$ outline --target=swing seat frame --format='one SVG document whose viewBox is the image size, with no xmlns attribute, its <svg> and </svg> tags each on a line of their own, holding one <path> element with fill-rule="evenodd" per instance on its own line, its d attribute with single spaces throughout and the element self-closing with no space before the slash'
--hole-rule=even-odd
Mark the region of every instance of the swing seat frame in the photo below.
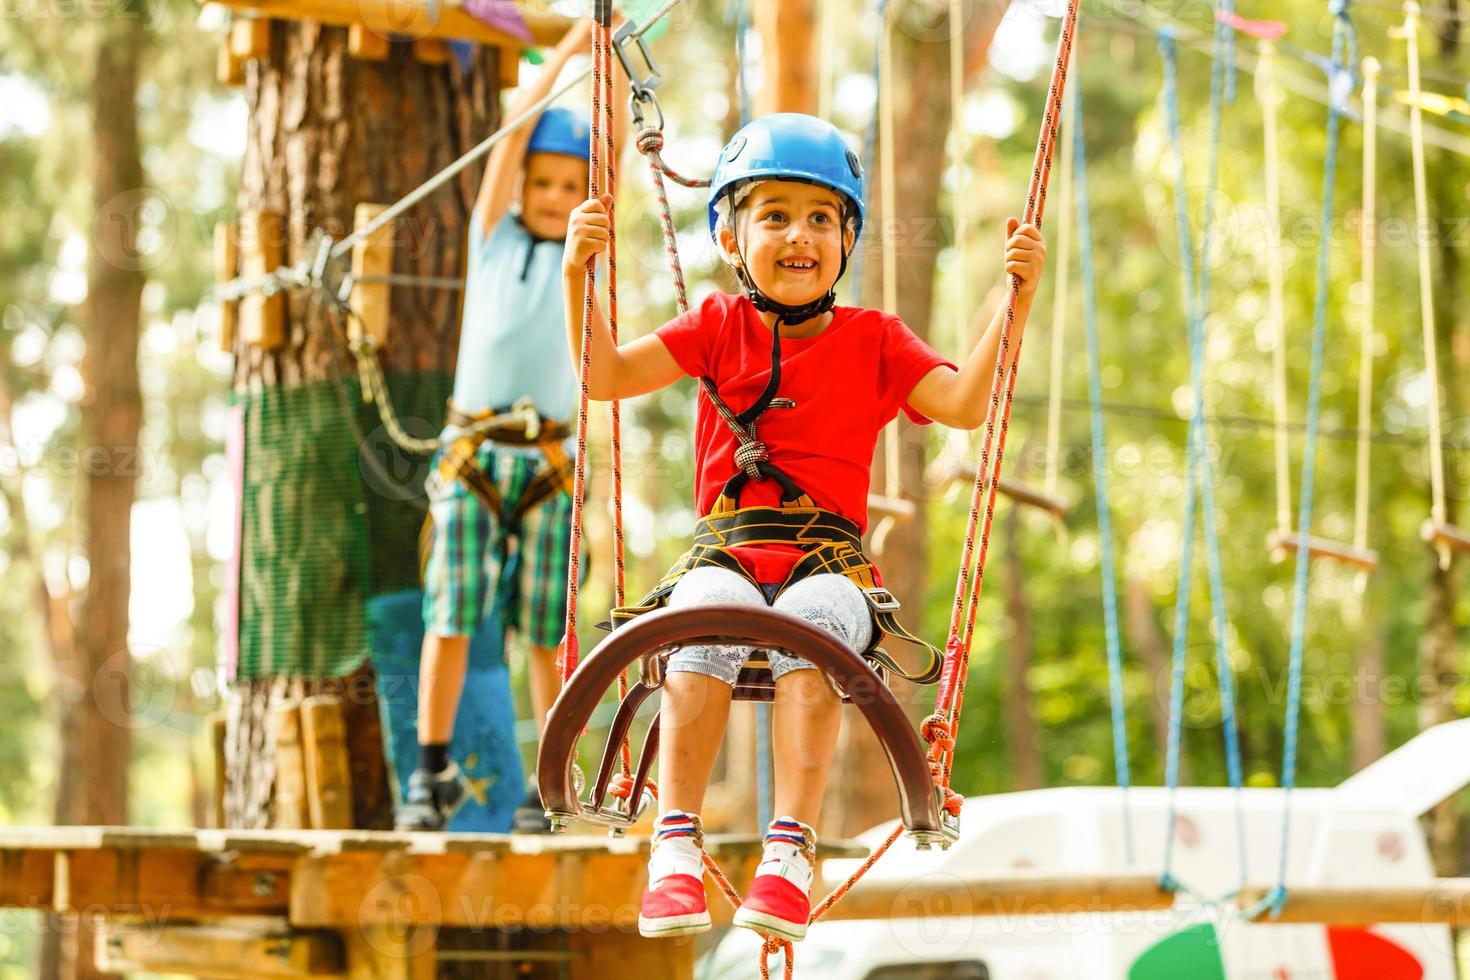
<svg viewBox="0 0 1470 980">
<path fill-rule="evenodd" d="M 1423 541 L 1436 547 L 1442 547 L 1455 552 L 1470 554 L 1470 534 L 1458 527 L 1429 518 L 1421 524 L 1420 535 Z"/>
<path fill-rule="evenodd" d="M 1379 555 L 1376 550 L 1355 548 L 1351 545 L 1318 536 L 1310 536 L 1305 539 L 1305 546 L 1312 558 L 1324 558 L 1368 572 L 1375 571 L 1379 564 Z M 1273 560 L 1279 562 L 1300 551 L 1304 545 L 1303 536 L 1299 533 L 1274 530 L 1267 535 L 1267 546 Z"/>
<path fill-rule="evenodd" d="M 554 832 L 563 832 L 574 819 L 607 826 L 614 836 L 622 836 L 654 801 L 649 778 L 659 748 L 660 718 L 654 715 L 625 793 L 610 795 L 620 748 L 640 707 L 663 683 L 667 658 L 681 647 L 712 644 L 750 646 L 760 650 L 778 650 L 812 662 L 843 701 L 858 707 L 880 741 L 896 784 L 901 822 L 922 850 L 934 845 L 946 848 L 960 835 L 958 819 L 943 810 L 943 791 L 935 784 L 925 749 L 912 722 L 878 670 L 834 636 L 794 616 L 772 609 L 732 603 L 652 611 L 618 628 L 581 661 L 549 711 L 537 759 L 538 789 Z M 581 774 L 576 764 L 577 743 L 602 699 L 625 669 L 637 663 L 640 674 L 618 706 L 588 795 L 583 799 Z M 734 701 L 771 701 L 775 685 L 758 652 L 741 671 L 732 694 Z"/>
</svg>

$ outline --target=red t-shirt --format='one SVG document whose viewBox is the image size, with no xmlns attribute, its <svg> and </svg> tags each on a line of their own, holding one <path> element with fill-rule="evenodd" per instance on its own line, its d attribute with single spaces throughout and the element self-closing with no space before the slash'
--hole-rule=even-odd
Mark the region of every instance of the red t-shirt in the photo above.
<svg viewBox="0 0 1470 980">
<path fill-rule="evenodd" d="M 777 396 L 795 399 L 796 407 L 769 409 L 757 422 L 757 436 L 768 445 L 771 460 L 822 508 L 833 511 L 866 529 L 871 464 L 880 432 L 902 407 L 916 424 L 931 421 L 904 404 L 916 383 L 939 364 L 953 366 L 916 335 L 897 317 L 872 309 L 838 306 L 828 327 L 814 337 L 781 339 L 782 374 Z M 728 406 L 738 414 L 756 401 L 769 379 L 772 335 L 747 297 L 715 292 L 696 308 L 655 331 L 682 369 L 694 378 L 709 377 Z M 695 504 L 700 515 L 708 515 L 726 482 L 735 474 L 736 437 L 706 397 L 699 397 L 695 433 Z M 802 552 L 793 546 L 745 546 L 731 550 L 747 570 L 761 583 L 782 583 Z M 771 479 L 747 482 L 739 502 L 741 506 L 780 506 L 780 486 Z"/>
</svg>

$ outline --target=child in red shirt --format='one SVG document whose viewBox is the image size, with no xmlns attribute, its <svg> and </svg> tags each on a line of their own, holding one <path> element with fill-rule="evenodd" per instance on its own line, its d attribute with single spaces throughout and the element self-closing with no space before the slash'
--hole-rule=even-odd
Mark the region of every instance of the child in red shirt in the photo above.
<svg viewBox="0 0 1470 980">
<path fill-rule="evenodd" d="M 711 182 L 711 232 L 741 283 L 743 296 L 717 295 L 648 336 L 618 347 L 596 309 L 586 384 L 594 400 L 624 399 L 658 390 L 687 375 L 702 379 L 695 440 L 697 506 L 704 526 L 733 527 L 757 514 L 764 525 L 793 508 L 821 519 L 823 541 L 769 541 L 718 549 L 695 546 L 638 609 L 717 602 L 768 604 L 826 629 L 863 654 L 896 625 L 879 614 L 880 580 L 856 543 L 865 528 L 869 470 L 879 432 L 902 408 L 916 424 L 934 421 L 971 430 L 981 424 L 996 366 L 1004 309 L 997 311 L 961 367 L 947 362 L 892 314 L 835 305 L 834 291 L 862 228 L 864 195 L 860 165 L 836 127 L 810 116 L 780 112 L 754 120 L 725 145 Z M 660 813 L 639 924 L 644 936 L 673 936 L 707 930 L 698 812 L 726 723 L 734 680 L 751 650 L 739 646 L 681 649 L 668 660 L 661 711 Z M 800 747 L 776 759 L 775 808 L 762 863 L 734 922 L 763 933 L 799 941 L 807 927 L 816 825 L 835 747 L 841 703 L 822 677 L 804 660 L 772 652 L 774 744 Z M 564 262 L 565 306 L 574 361 L 580 356 L 585 265 L 609 240 L 608 198 L 587 201 L 571 213 Z M 1046 250 L 1038 229 L 1008 220 L 1004 271 L 1021 279 L 1013 329 L 1024 330 Z"/>
</svg>

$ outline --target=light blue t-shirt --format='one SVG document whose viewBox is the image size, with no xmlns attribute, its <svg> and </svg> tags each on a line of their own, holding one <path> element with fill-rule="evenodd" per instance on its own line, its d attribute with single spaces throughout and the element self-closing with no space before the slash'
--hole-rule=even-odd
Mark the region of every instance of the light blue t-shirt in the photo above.
<svg viewBox="0 0 1470 980">
<path fill-rule="evenodd" d="M 542 417 L 568 422 L 575 418 L 578 391 L 575 373 L 568 353 L 561 270 L 564 245 L 560 240 L 535 239 L 515 215 L 506 213 L 486 240 L 478 217 L 471 218 L 463 318 L 453 394 L 454 403 L 465 412 L 508 409 L 521 398 L 530 395 Z"/>
</svg>

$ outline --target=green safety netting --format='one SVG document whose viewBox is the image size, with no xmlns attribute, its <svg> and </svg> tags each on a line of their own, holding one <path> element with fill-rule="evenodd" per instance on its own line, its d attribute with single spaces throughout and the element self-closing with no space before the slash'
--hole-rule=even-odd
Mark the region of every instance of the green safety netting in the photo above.
<svg viewBox="0 0 1470 980">
<path fill-rule="evenodd" d="M 237 680 L 290 675 L 317 678 L 348 674 L 370 654 L 365 606 L 370 597 L 418 587 L 417 536 L 427 507 L 423 486 L 430 460 L 403 452 L 392 443 L 373 405 L 363 403 L 356 377 L 268 389 L 235 397 L 244 408 L 245 446 L 242 513 Z M 424 438 L 438 431 L 453 378 L 450 372 L 388 375 L 387 381 L 396 412 L 411 435 Z"/>
</svg>

